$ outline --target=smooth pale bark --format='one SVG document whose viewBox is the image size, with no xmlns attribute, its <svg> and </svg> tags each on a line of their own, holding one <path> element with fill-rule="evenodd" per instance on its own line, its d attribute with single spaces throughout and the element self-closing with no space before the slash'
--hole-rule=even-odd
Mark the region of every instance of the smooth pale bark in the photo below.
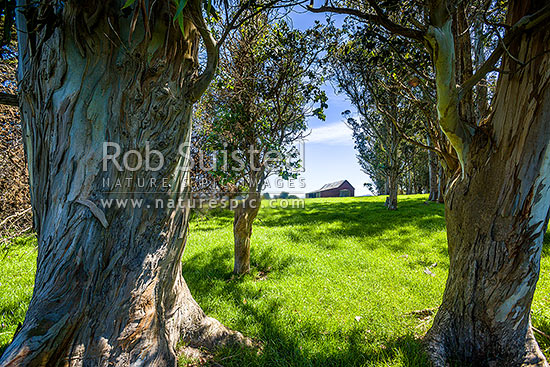
<svg viewBox="0 0 550 367">
<path fill-rule="evenodd" d="M 441 306 L 426 337 L 427 346 L 434 365 L 443 367 L 452 360 L 483 366 L 549 366 L 533 337 L 530 321 L 531 304 L 538 278 L 543 237 L 547 227 L 550 198 L 550 56 L 546 51 L 550 38 L 550 29 L 546 26 L 541 30 L 525 34 L 509 48 L 509 52 L 520 60 L 530 60 L 524 68 L 505 55 L 502 68 L 510 72 L 500 75 L 494 107 L 494 112 L 488 126 L 478 130 L 465 152 L 464 178 L 457 177 L 450 183 L 445 197 L 448 240 L 450 262 L 449 275 Z M 509 13 L 509 24 L 513 24 L 525 14 L 531 14 L 546 5 L 544 1 L 511 1 Z"/>
<path fill-rule="evenodd" d="M 436 73 L 437 105 L 438 119 L 440 126 L 456 152 L 461 167 L 464 168 L 464 158 L 468 151 L 471 135 L 471 129 L 465 122 L 460 119 L 459 111 L 459 94 L 457 88 L 457 68 L 453 28 L 452 21 L 447 15 L 446 1 L 433 1 L 435 7 L 432 12 L 432 20 L 433 24 L 429 26 L 425 36 L 426 42 L 432 53 L 432 59 Z"/>
<path fill-rule="evenodd" d="M 140 20 L 129 42 L 130 17 L 93 17 L 81 3 L 65 2 L 59 16 L 63 21 L 47 39 L 47 32 L 33 35 L 28 57 L 22 56 L 21 111 L 24 128 L 24 141 L 29 165 L 32 203 L 38 239 L 38 256 L 34 292 L 22 327 L 0 359 L 1 366 L 175 366 L 177 357 L 176 345 L 182 339 L 191 345 L 204 346 L 242 338 L 206 316 L 191 295 L 181 274 L 181 260 L 186 240 L 188 211 L 169 208 L 167 202 L 187 196 L 188 177 L 177 147 L 190 139 L 190 125 L 192 80 L 196 80 L 198 39 L 192 23 L 186 24 L 187 37 L 183 38 L 172 22 L 170 13 L 160 3 L 155 9 L 156 21 L 150 23 L 152 34 L 149 39 Z M 118 171 L 112 163 L 105 172 L 102 167 L 102 148 L 105 141 L 120 143 L 122 153 L 134 148 L 144 155 L 147 144 L 164 154 L 164 165 L 157 171 Z M 141 208 L 133 205 L 103 207 L 100 202 L 105 199 L 128 199 L 143 200 Z M 137 187 L 137 177 L 161 182 L 165 177 L 171 186 Z M 120 3 L 94 4 L 93 11 L 118 12 L 124 5 Z M 128 178 L 135 180 L 119 189 L 112 189 L 103 182 Z M 197 10 L 198 3 L 188 2 L 187 11 Z M 20 43 L 20 51 L 25 53 L 25 43 Z M 156 206 L 159 199 L 165 206 Z M 131 167 L 137 162 L 130 158 Z"/>
<path fill-rule="evenodd" d="M 253 223 L 260 209 L 261 203 L 261 194 L 255 189 L 254 191 L 249 193 L 247 197 L 234 211 L 234 222 L 233 226 L 234 238 L 234 267 L 233 272 L 236 274 L 244 274 L 250 272 L 250 251 Z"/>
</svg>

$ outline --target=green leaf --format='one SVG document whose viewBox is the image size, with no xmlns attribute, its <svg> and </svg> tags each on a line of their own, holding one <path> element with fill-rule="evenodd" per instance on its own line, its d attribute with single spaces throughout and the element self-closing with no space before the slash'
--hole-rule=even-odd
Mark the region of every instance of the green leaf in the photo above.
<svg viewBox="0 0 550 367">
<path fill-rule="evenodd" d="M 123 9 L 124 9 L 132 5 L 135 1 L 136 0 L 127 0 L 122 8 Z"/>
<path fill-rule="evenodd" d="M 185 35 L 185 29 L 183 20 L 183 16 L 182 15 L 177 18 L 179 26 L 183 35 Z"/>
<path fill-rule="evenodd" d="M 174 22 L 178 17 L 178 22 L 181 14 L 184 8 L 187 3 L 188 0 L 174 0 L 177 6 L 177 9 L 174 18 Z M 183 18 L 182 16 L 181 18 Z"/>
<path fill-rule="evenodd" d="M 207 14 L 210 14 L 211 9 L 212 5 L 212 4 L 211 0 L 208 0 L 207 3 L 207 8 L 206 10 Z"/>
</svg>

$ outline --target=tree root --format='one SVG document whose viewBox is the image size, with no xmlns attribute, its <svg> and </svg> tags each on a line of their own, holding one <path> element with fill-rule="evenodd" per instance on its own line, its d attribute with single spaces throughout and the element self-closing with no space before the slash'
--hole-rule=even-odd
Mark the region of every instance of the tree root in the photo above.
<svg viewBox="0 0 550 367">
<path fill-rule="evenodd" d="M 187 335 L 182 338 L 184 345 L 178 352 L 188 358 L 195 359 L 205 359 L 207 360 L 211 358 L 211 353 L 220 348 L 226 347 L 237 346 L 256 350 L 259 354 L 262 349 L 261 343 L 256 342 L 237 331 L 231 330 L 212 317 L 204 316 L 201 321 L 200 324 L 194 332 Z"/>
<path fill-rule="evenodd" d="M 446 367 L 447 363 L 447 353 L 445 349 L 445 345 L 443 336 L 439 333 L 435 333 L 430 329 L 426 335 L 424 336 L 423 341 L 425 346 L 425 350 L 431 362 L 431 367 Z"/>
<path fill-rule="evenodd" d="M 550 367 L 546 359 L 534 337 L 531 327 L 526 338 L 524 347 L 519 350 L 517 354 L 514 354 L 513 361 L 506 358 L 506 362 L 510 364 L 503 364 L 505 365 L 527 367 Z M 430 330 L 424 339 L 425 349 L 431 362 L 431 367 L 446 367 L 450 365 L 451 359 L 448 351 L 450 348 L 445 341 L 445 337 L 443 333 Z M 496 358 L 500 360 L 466 361 L 470 363 L 475 362 L 475 365 L 480 365 L 494 367 L 502 366 L 503 362 L 502 358 Z"/>
</svg>

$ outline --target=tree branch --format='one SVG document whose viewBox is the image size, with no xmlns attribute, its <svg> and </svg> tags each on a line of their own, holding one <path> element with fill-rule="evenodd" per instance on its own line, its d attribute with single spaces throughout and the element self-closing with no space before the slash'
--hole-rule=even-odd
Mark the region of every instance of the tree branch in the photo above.
<svg viewBox="0 0 550 367">
<path fill-rule="evenodd" d="M 459 91 L 459 100 L 481 80 L 484 78 L 487 73 L 496 70 L 496 64 L 511 43 L 525 32 L 535 28 L 542 23 L 550 19 L 550 5 L 547 5 L 537 12 L 523 17 L 512 26 L 486 61 L 478 69 L 473 76 L 464 82 Z"/>
<path fill-rule="evenodd" d="M 198 14 L 195 16 L 196 26 L 205 45 L 207 56 L 207 64 L 204 71 L 202 73 L 197 79 L 191 88 L 189 95 L 192 102 L 196 102 L 207 89 L 216 72 L 219 59 L 219 47 L 211 32 L 208 28 L 199 7 Z"/>
<path fill-rule="evenodd" d="M 385 115 L 393 124 L 398 132 L 402 137 L 405 140 L 412 144 L 422 148 L 436 152 L 438 154 L 442 153 L 441 152 L 438 148 L 426 145 L 410 137 L 402 130 L 397 121 L 393 116 L 378 104 L 378 101 L 377 104 L 377 109 Z"/>
<path fill-rule="evenodd" d="M 1 105 L 18 106 L 19 104 L 18 100 L 18 96 L 14 94 L 4 93 L 5 92 L 0 92 L 0 103 Z"/>
<path fill-rule="evenodd" d="M 399 124 L 396 118 L 383 107 L 376 93 L 371 93 L 375 102 L 377 110 L 386 116 L 392 123 L 395 127 L 397 131 L 401 136 L 405 140 L 414 145 L 421 147 L 421 148 L 433 151 L 439 154 L 441 153 L 440 150 L 435 147 L 429 146 L 422 143 L 408 136 L 403 130 Z M 370 90 L 373 90 L 372 84 Z"/>
<path fill-rule="evenodd" d="M 393 22 L 383 14 L 374 14 L 366 13 L 356 9 L 328 6 L 324 6 L 317 8 L 311 6 L 307 6 L 308 10 L 315 13 L 319 13 L 330 12 L 339 14 L 350 15 L 376 24 L 383 27 L 393 33 L 401 36 L 419 41 L 424 41 L 424 32 L 414 29 L 405 27 Z M 370 4 L 373 0 L 369 0 Z"/>
<path fill-rule="evenodd" d="M 266 4 L 262 5 L 255 4 L 255 0 L 248 0 L 246 3 L 242 4 L 239 8 L 235 13 L 232 18 L 224 29 L 219 39 L 218 43 L 219 47 L 223 44 L 231 31 L 240 27 L 247 21 L 264 11 L 274 9 L 281 8 L 275 5 L 280 1 L 278 0 L 272 0 Z M 251 12 L 245 16 L 241 18 L 245 10 L 255 9 Z M 281 15 L 282 18 L 285 15 Z M 256 7 L 252 6 L 256 5 Z"/>
</svg>

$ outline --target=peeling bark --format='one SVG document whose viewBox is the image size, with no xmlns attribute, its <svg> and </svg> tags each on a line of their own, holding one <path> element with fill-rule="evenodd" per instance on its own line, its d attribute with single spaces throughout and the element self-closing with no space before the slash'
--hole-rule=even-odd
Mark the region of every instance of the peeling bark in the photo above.
<svg viewBox="0 0 550 367">
<path fill-rule="evenodd" d="M 427 32 L 426 37 L 427 43 L 432 52 L 432 58 L 436 72 L 437 106 L 438 117 L 441 128 L 451 143 L 456 152 L 462 168 L 464 167 L 465 156 L 468 152 L 469 142 L 471 133 L 459 118 L 459 100 L 458 91 L 456 85 L 456 57 L 453 32 L 451 19 L 441 20 L 440 25 L 430 25 Z"/>
<path fill-rule="evenodd" d="M 52 9 L 62 20 L 52 33 L 42 30 L 28 37 L 28 44 L 20 43 L 21 113 L 24 126 L 24 141 L 30 172 L 31 198 L 38 237 L 38 256 L 34 292 L 22 327 L 0 359 L 1 366 L 176 366 L 176 344 L 182 339 L 191 345 L 204 346 L 243 340 L 242 335 L 230 331 L 216 321 L 206 316 L 191 295 L 181 274 L 181 260 L 187 233 L 188 209 L 176 210 L 167 206 L 167 202 L 187 197 L 188 176 L 178 150 L 179 144 L 189 140 L 192 99 L 188 94 L 196 77 L 198 39 L 192 23 L 186 24 L 187 34 L 184 38 L 172 24 L 168 3 L 158 3 L 153 9 L 150 38 L 140 19 L 130 39 L 131 18 L 118 14 L 124 2 L 87 5 L 83 3 L 65 2 L 61 8 Z M 157 171 L 119 171 L 112 165 L 102 170 L 103 142 L 117 142 L 123 153 L 134 148 L 144 155 L 147 144 L 163 154 L 165 164 Z M 141 208 L 133 205 L 105 207 L 100 202 L 109 199 L 143 200 Z M 171 187 L 160 185 L 145 190 L 138 186 L 136 178 L 168 180 Z M 134 179 L 121 190 L 113 189 L 103 181 Z M 190 2 L 185 11 L 198 11 L 198 3 Z M 157 199 L 165 204 L 157 207 Z"/>
<path fill-rule="evenodd" d="M 521 60 L 532 60 L 523 68 L 508 57 L 504 58 L 502 68 L 511 72 L 500 75 L 489 131 L 478 130 L 472 139 L 465 162 L 463 180 L 456 176 L 447 191 L 446 200 L 447 231 L 450 261 L 449 275 L 441 306 L 426 337 L 427 346 L 434 365 L 444 367 L 452 360 L 484 366 L 500 365 L 513 366 L 549 366 L 532 335 L 530 320 L 531 303 L 539 275 L 542 244 L 548 221 L 550 200 L 550 56 L 545 50 L 550 41 L 550 30 L 546 27 L 533 32 L 527 33 L 511 45 L 509 52 Z M 511 1 L 508 20 L 511 25 L 525 14 L 530 14 L 544 6 L 545 1 Z"/>
</svg>

